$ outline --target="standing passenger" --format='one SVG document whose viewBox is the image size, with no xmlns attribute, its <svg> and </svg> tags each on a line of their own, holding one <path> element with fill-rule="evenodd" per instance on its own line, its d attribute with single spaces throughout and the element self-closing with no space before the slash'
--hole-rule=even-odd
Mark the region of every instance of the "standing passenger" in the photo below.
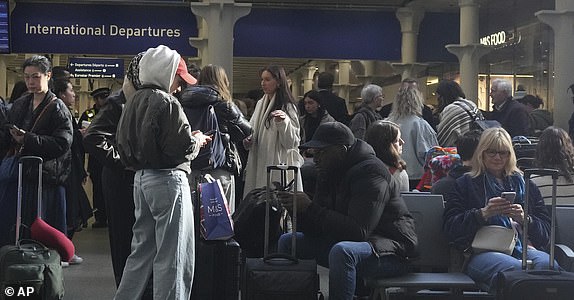
<svg viewBox="0 0 574 300">
<path fill-rule="evenodd" d="M 314 90 L 310 90 L 304 95 L 302 100 L 304 109 L 301 113 L 300 119 L 301 131 L 301 141 L 305 142 L 311 139 L 315 131 L 320 124 L 327 122 L 332 122 L 336 120 L 330 115 L 322 104 L 321 99 L 318 92 Z"/>
<path fill-rule="evenodd" d="M 512 99 L 512 87 L 509 81 L 501 79 L 496 79 L 492 82 L 490 94 L 493 104 L 493 111 L 485 115 L 486 118 L 498 121 L 505 130 L 509 133 L 511 137 L 518 136 L 524 136 L 528 135 L 529 127 L 529 120 L 528 113 L 524 105 L 521 104 L 517 101 Z"/>
<path fill-rule="evenodd" d="M 295 101 L 290 91 L 284 69 L 277 66 L 268 66 L 261 71 L 261 84 L 265 94 L 256 104 L 255 110 L 250 122 L 253 128 L 253 134 L 242 142 L 249 153 L 245 174 L 244 196 L 255 188 L 267 186 L 266 166 L 282 164 L 301 166 L 303 160 L 299 153 L 298 148 L 300 141 L 300 128 Z M 279 177 L 276 173 L 271 180 L 279 182 Z M 297 181 L 301 182 L 300 173 Z M 297 186 L 302 190 L 301 183 Z"/>
<path fill-rule="evenodd" d="M 154 299 L 189 299 L 192 285 L 194 265 L 194 224 L 191 197 L 187 176 L 190 172 L 190 160 L 196 156 L 201 146 L 205 145 L 210 138 L 199 132 L 191 132 L 189 123 L 177 99 L 172 95 L 184 81 L 194 85 L 196 81 L 188 72 L 185 62 L 177 52 L 165 46 L 161 45 L 156 48 L 149 48 L 140 60 L 139 76 L 142 86 L 133 97 L 127 100 L 118 125 L 117 144 L 122 162 L 128 167 L 136 171 L 134 179 L 134 199 L 136 220 L 133 229 L 132 252 L 128 257 L 120 285 L 114 299 L 138 299 L 142 296 L 149 277 L 153 270 Z"/>
<path fill-rule="evenodd" d="M 93 205 L 95 210 L 94 215 L 95 221 L 92 225 L 92 228 L 102 228 L 107 227 L 107 217 L 102 184 L 102 164 L 90 155 L 88 158 L 88 167 L 87 167 L 92 183 L 92 191 Z M 99 112 L 107 103 L 107 99 L 110 94 L 110 88 L 98 88 L 90 94 L 95 101 L 94 106 L 83 113 L 78 121 L 84 133 L 91 122 Z"/>
<path fill-rule="evenodd" d="M 30 94 L 19 98 L 13 105 L 8 114 L 8 122 L 17 126 L 22 130 L 10 129 L 11 136 L 17 145 L 22 148 L 21 156 L 31 155 L 40 157 L 44 160 L 42 176 L 43 181 L 42 198 L 43 219 L 49 224 L 65 234 L 67 233 L 66 216 L 66 193 L 64 184 L 69 174 L 71 166 L 71 157 L 70 150 L 73 138 L 72 117 L 64 102 L 48 89 L 48 83 L 51 76 L 51 64 L 45 56 L 32 56 L 23 62 L 24 78 Z M 35 216 L 35 203 L 24 202 L 22 208 L 24 224 L 30 225 Z M 36 195 L 37 186 L 31 181 L 24 185 L 24 195 Z"/>
<path fill-rule="evenodd" d="M 128 169 L 121 161 L 117 146 L 116 135 L 117 128 L 126 98 L 132 98 L 135 93 L 141 86 L 138 76 L 140 59 L 145 52 L 141 52 L 132 59 L 128 67 L 121 92 L 112 94 L 108 99 L 108 103 L 97 115 L 92 121 L 84 138 L 84 144 L 86 151 L 103 165 L 102 174 L 102 183 L 108 218 L 108 227 L 112 264 L 115 280 L 117 288 L 120 284 L 126 261 L 131 252 L 132 230 L 135 221 L 134 210 L 133 187 L 134 171 Z M 150 280 L 142 299 L 153 299 Z"/>
<path fill-rule="evenodd" d="M 396 123 L 400 126 L 403 140 L 404 140 L 403 151 L 403 158 L 407 165 L 407 171 L 409 175 L 410 190 L 415 189 L 424 172 L 425 157 L 427 150 L 434 146 L 438 145 L 435 132 L 429 124 L 421 116 L 423 104 L 422 94 L 414 85 L 404 85 L 398 92 L 390 115 L 388 120 Z"/>
<path fill-rule="evenodd" d="M 72 117 L 71 119 L 73 127 L 73 141 L 71 147 L 71 161 L 70 174 L 65 182 L 66 194 L 66 201 L 67 233 L 68 237 L 72 239 L 75 232 L 81 230 L 82 226 L 87 225 L 88 220 L 92 215 L 92 210 L 87 196 L 83 187 L 87 174 L 84 168 L 84 148 L 82 143 L 83 137 L 79 129 L 77 121 Z M 76 95 L 69 79 L 59 79 L 53 81 L 53 91 L 68 107 L 72 113 Z M 83 262 L 82 258 L 74 254 L 69 264 L 78 264 Z"/>
<path fill-rule="evenodd" d="M 240 143 L 252 133 L 251 125 L 245 118 L 237 106 L 233 103 L 231 93 L 229 89 L 229 82 L 225 71 L 222 67 L 214 65 L 206 65 L 201 71 L 197 85 L 187 87 L 181 94 L 181 103 L 187 116 L 191 123 L 199 120 L 208 107 L 212 105 L 217 118 L 220 134 L 225 150 L 226 159 L 224 164 L 213 169 L 203 170 L 196 170 L 192 161 L 192 172 L 190 178 L 191 189 L 195 188 L 196 182 L 196 177 L 206 174 L 210 174 L 216 179 L 220 179 L 224 193 L 228 202 L 230 213 L 235 212 L 235 176 L 239 176 L 241 167 L 241 162 L 237 150 L 236 143 Z M 192 128 L 194 131 L 198 128 Z"/>
<path fill-rule="evenodd" d="M 477 119 L 483 119 L 482 115 L 476 105 L 472 102 L 465 99 L 466 97 L 459 84 L 451 80 L 443 80 L 438 86 L 436 90 L 439 101 L 439 107 L 437 113 L 441 114 L 438 126 L 437 138 L 440 146 L 445 147 L 450 147 L 455 146 L 456 140 L 470 130 L 470 124 Z"/>
<path fill-rule="evenodd" d="M 382 88 L 379 85 L 369 84 L 362 89 L 361 94 L 362 102 L 360 106 L 352 119 L 349 127 L 352 131 L 355 137 L 360 139 L 364 139 L 366 131 L 367 131 L 371 123 L 381 119 L 380 115 L 375 111 L 380 108 L 384 99 Z"/>
<path fill-rule="evenodd" d="M 342 98 L 333 93 L 334 74 L 327 72 L 321 72 L 317 79 L 317 85 L 320 99 L 328 113 L 337 121 L 342 123 L 348 125 L 350 121 L 350 117 L 347 108 L 345 99 Z"/>
</svg>

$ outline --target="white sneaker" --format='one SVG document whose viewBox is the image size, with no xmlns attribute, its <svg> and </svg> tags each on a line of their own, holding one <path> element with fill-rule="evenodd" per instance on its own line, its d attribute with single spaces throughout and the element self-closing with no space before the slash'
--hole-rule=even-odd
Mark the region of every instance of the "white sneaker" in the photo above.
<svg viewBox="0 0 574 300">
<path fill-rule="evenodd" d="M 68 266 L 70 265 L 69 262 L 66 262 L 62 261 L 61 264 L 62 268 L 70 267 Z"/>
<path fill-rule="evenodd" d="M 69 264 L 73 265 L 80 264 L 83 262 L 83 258 L 80 257 L 75 254 L 74 255 L 69 262 Z"/>
</svg>

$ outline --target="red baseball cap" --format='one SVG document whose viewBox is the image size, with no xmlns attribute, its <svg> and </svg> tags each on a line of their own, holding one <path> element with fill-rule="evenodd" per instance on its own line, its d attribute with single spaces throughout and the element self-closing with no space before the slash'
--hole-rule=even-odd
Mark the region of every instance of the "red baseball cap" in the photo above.
<svg viewBox="0 0 574 300">
<path fill-rule="evenodd" d="M 185 82 L 191 85 L 197 84 L 197 80 L 190 74 L 189 73 L 187 69 L 187 66 L 183 58 L 180 58 L 180 60 L 179 64 L 177 68 L 176 74 L 180 76 Z"/>
</svg>

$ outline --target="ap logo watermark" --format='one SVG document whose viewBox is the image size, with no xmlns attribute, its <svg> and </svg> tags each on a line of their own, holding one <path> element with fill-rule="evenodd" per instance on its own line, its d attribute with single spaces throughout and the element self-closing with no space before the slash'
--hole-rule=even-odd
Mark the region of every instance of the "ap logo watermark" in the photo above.
<svg viewBox="0 0 574 300">
<path fill-rule="evenodd" d="M 31 286 L 23 286 L 13 287 L 9 286 L 4 288 L 4 292 L 5 296 L 10 297 L 19 297 L 17 298 L 25 297 L 29 297 L 35 294 L 35 288 Z"/>
</svg>

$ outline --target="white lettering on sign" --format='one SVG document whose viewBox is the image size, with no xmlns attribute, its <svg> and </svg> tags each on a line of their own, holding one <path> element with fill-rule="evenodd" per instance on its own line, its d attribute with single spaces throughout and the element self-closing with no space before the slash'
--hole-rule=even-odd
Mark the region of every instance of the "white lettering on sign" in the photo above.
<svg viewBox="0 0 574 300">
<path fill-rule="evenodd" d="M 504 31 L 499 31 L 501 32 L 494 33 L 484 37 L 480 38 L 480 43 L 484 45 L 491 46 L 495 46 L 500 45 L 506 43 L 506 32 Z"/>
<path fill-rule="evenodd" d="M 88 26 L 80 26 L 79 24 L 75 24 L 66 26 L 59 26 L 39 24 L 33 24 L 25 23 L 25 34 L 30 35 L 51 35 L 74 36 L 116 36 L 128 39 L 135 37 L 156 37 L 179 38 L 181 35 L 181 30 L 172 28 L 153 28 L 149 26 L 146 28 L 140 28 L 122 27 L 112 24 L 108 25 Z"/>
</svg>

